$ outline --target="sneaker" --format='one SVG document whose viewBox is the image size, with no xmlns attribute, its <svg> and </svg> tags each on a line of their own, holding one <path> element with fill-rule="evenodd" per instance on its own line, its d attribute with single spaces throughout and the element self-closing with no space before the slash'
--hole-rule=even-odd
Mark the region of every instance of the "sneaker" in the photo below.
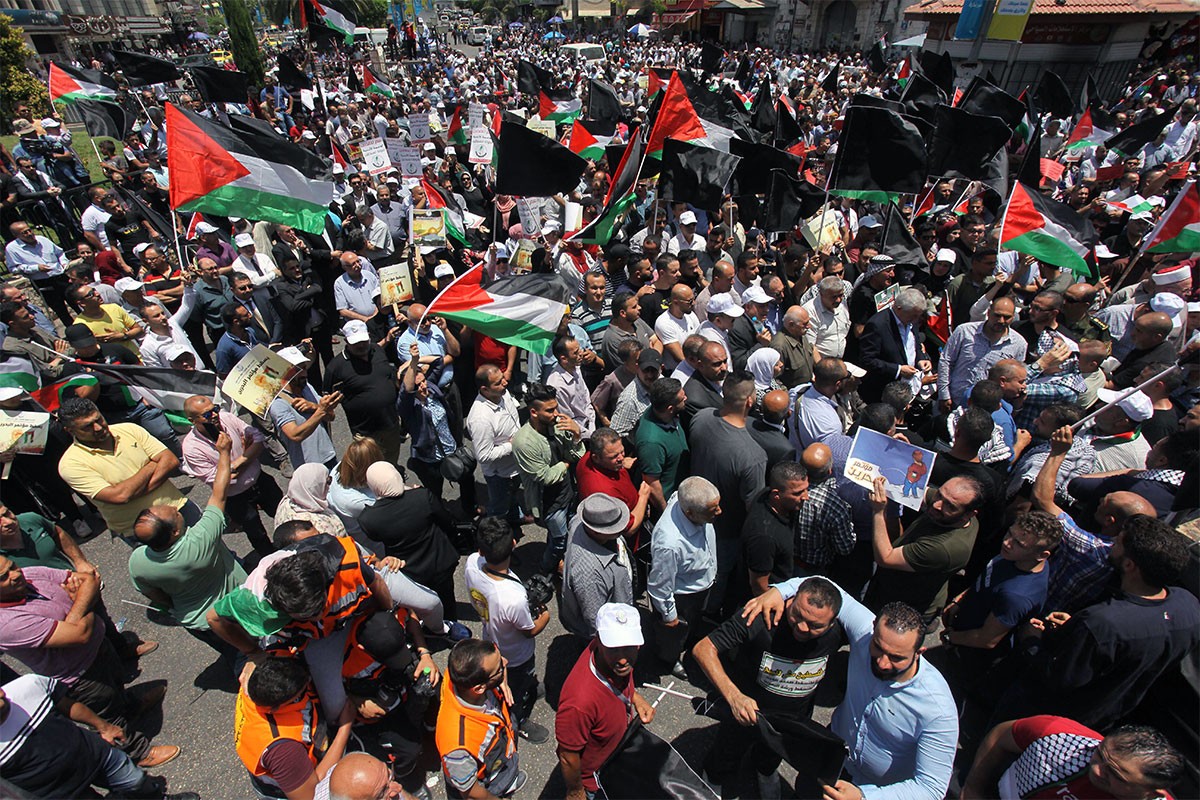
<svg viewBox="0 0 1200 800">
<path fill-rule="evenodd" d="M 451 621 L 446 623 L 446 629 L 444 636 L 452 642 L 456 642 L 471 638 L 473 634 L 469 628 L 463 624 L 456 621 Z"/>
<path fill-rule="evenodd" d="M 535 745 L 545 743 L 549 738 L 549 732 L 547 728 L 531 720 L 526 720 L 518 727 L 517 734 L 523 739 Z"/>
<path fill-rule="evenodd" d="M 518 774 L 512 786 L 505 794 L 506 797 L 514 795 L 520 791 L 528 781 L 528 774 L 523 770 L 519 770 Z"/>
<path fill-rule="evenodd" d="M 779 800 L 782 796 L 782 785 L 778 772 L 773 772 L 768 775 L 756 774 L 758 790 L 758 797 L 762 800 Z"/>
<path fill-rule="evenodd" d="M 686 669 L 682 663 L 682 661 L 676 661 L 671 669 L 671 673 L 678 678 L 685 681 L 689 681 L 689 677 Z"/>
</svg>

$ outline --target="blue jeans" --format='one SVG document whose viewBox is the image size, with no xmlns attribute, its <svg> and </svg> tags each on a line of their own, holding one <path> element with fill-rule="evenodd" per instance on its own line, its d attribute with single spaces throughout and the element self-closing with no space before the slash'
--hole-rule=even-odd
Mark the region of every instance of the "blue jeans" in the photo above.
<svg viewBox="0 0 1200 800">
<path fill-rule="evenodd" d="M 565 507 L 544 516 L 543 523 L 547 530 L 547 545 L 542 555 L 541 567 L 544 572 L 551 574 L 557 571 L 558 562 L 562 558 L 565 551 L 567 539 L 568 512 Z"/>
<path fill-rule="evenodd" d="M 135 764 L 128 754 L 116 747 L 107 746 L 103 765 L 101 770 L 104 784 L 118 796 L 135 789 L 140 785 L 145 777 L 145 772 Z M 89 731 L 84 735 L 100 735 Z"/>
<path fill-rule="evenodd" d="M 918 491 L 918 481 L 908 481 L 906 480 L 903 486 L 902 495 L 904 497 L 908 497 L 910 496 L 915 498 L 919 496 Z"/>
</svg>

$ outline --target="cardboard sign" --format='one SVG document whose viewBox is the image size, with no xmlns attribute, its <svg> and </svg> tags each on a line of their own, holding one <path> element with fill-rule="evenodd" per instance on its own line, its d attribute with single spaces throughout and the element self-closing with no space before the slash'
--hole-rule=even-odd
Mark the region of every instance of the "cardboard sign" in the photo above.
<svg viewBox="0 0 1200 800">
<path fill-rule="evenodd" d="M 516 200 L 517 208 L 521 224 L 527 236 L 537 236 L 540 232 L 540 215 L 535 213 L 528 198 L 521 198 Z"/>
<path fill-rule="evenodd" d="M 381 303 L 385 306 L 410 302 L 414 296 L 410 271 L 407 264 L 397 264 L 391 266 L 380 268 L 378 274 L 381 286 Z"/>
<path fill-rule="evenodd" d="M 392 170 L 392 164 L 389 158 L 386 142 L 380 138 L 363 141 L 361 148 L 364 166 L 371 175 L 378 175 Z"/>
<path fill-rule="evenodd" d="M 430 122 L 428 113 L 417 113 L 408 115 L 408 122 L 410 139 L 414 142 L 423 142 L 431 139 L 430 132 Z"/>
<path fill-rule="evenodd" d="M 484 126 L 484 117 L 486 110 L 486 106 L 478 103 L 470 103 L 468 109 L 468 128 L 472 130 L 478 127 Z"/>
<path fill-rule="evenodd" d="M 1045 178 L 1057 183 L 1062 176 L 1065 170 L 1065 165 L 1055 160 L 1045 158 L 1041 158 L 1039 165 L 1041 175 Z"/>
<path fill-rule="evenodd" d="M 894 284 L 873 295 L 876 308 L 876 312 L 891 308 L 901 288 L 900 284 Z"/>
<path fill-rule="evenodd" d="M 221 392 L 258 417 L 265 419 L 270 405 L 282 392 L 292 378 L 302 370 L 262 344 L 258 344 L 245 355 L 230 372 L 221 387 Z"/>
<path fill-rule="evenodd" d="M 813 250 L 824 253 L 829 252 L 836 243 L 840 241 L 840 231 L 837 224 L 837 214 L 831 210 L 824 210 L 818 212 L 804 222 L 801 227 L 802 234 L 806 241 Z"/>
<path fill-rule="evenodd" d="M 493 156 L 494 144 L 489 130 L 484 127 L 475 127 L 471 132 L 468 162 L 474 164 L 490 164 Z"/>
<path fill-rule="evenodd" d="M 533 118 L 528 121 L 526 126 L 530 129 L 534 130 L 551 139 L 555 139 L 556 133 L 555 123 L 549 120 L 545 120 L 538 118 Z"/>
<path fill-rule="evenodd" d="M 418 178 L 422 175 L 421 158 L 418 148 L 403 145 L 399 139 L 388 139 L 387 144 L 389 158 L 394 165 L 398 165 L 403 177 Z"/>
<path fill-rule="evenodd" d="M 1101 182 L 1113 180 L 1119 180 L 1125 172 L 1125 168 L 1123 164 L 1116 164 L 1114 165 L 1097 167 L 1095 178 L 1097 182 Z"/>
<path fill-rule="evenodd" d="M 0 413 L 0 453 L 12 450 L 20 454 L 42 454 L 47 442 L 50 417 L 49 413 L 5 410 Z"/>
<path fill-rule="evenodd" d="M 854 439 L 844 472 L 846 478 L 864 487 L 871 488 L 875 479 L 881 476 L 886 479 L 886 491 L 888 498 L 906 507 L 919 510 L 923 502 L 928 481 L 933 469 L 936 453 L 866 428 L 860 428 Z"/>
<path fill-rule="evenodd" d="M 410 242 L 415 246 L 446 247 L 446 225 L 443 211 L 438 209 L 413 209 L 410 214 Z"/>
<path fill-rule="evenodd" d="M 516 252 L 510 259 L 513 274 L 528 273 L 532 271 L 532 254 L 536 248 L 536 243 L 530 239 L 523 239 L 519 241 Z"/>
</svg>

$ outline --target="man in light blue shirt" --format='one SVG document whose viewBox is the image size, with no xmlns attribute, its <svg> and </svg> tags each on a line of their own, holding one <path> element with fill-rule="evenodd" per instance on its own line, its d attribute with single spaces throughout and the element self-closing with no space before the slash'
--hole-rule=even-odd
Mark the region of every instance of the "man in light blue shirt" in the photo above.
<svg viewBox="0 0 1200 800">
<path fill-rule="evenodd" d="M 984 322 L 968 322 L 957 326 L 949 338 L 938 368 L 937 393 L 942 412 L 947 414 L 952 407 L 965 405 L 969 388 L 987 377 L 989 369 L 1001 360 L 1014 359 L 1023 362 L 1026 356 L 1027 344 L 1024 338 L 1012 332 L 1010 327 L 1015 313 L 1015 307 L 1011 298 L 1003 297 L 993 301 Z"/>
<path fill-rule="evenodd" d="M 679 658 L 688 639 L 689 629 L 700 615 L 717 572 L 716 535 L 712 520 L 721 513 L 719 491 L 715 485 L 703 477 L 693 476 L 681 482 L 677 491 L 669 500 L 663 514 L 653 529 L 651 541 L 651 568 L 646 586 L 656 616 L 658 653 L 665 663 L 674 665 L 673 672 L 687 679 Z"/>
<path fill-rule="evenodd" d="M 426 316 L 426 306 L 414 302 L 407 308 L 407 326 L 396 338 L 396 348 L 402 360 L 410 357 L 409 350 L 412 344 L 417 344 L 420 351 L 420 363 L 424 366 L 441 360 L 441 369 L 436 379 L 437 386 L 444 391 L 448 391 L 454 376 L 453 361 L 462 354 L 459 342 L 442 317 Z"/>
<path fill-rule="evenodd" d="M 63 249 L 47 238 L 36 234 L 25 221 L 18 221 L 11 224 L 10 231 L 14 237 L 5 247 L 5 259 L 9 270 L 29 278 L 39 290 L 50 306 L 67 325 L 73 317 L 64 301 L 67 282 L 64 271 L 67 261 Z"/>
<path fill-rule="evenodd" d="M 843 360 L 834 358 L 823 358 L 813 366 L 813 382 L 811 387 L 801 395 L 797 403 L 799 412 L 796 418 L 796 429 L 802 450 L 814 443 L 822 443 L 832 435 L 845 433 L 842 422 L 837 412 L 837 395 L 840 388 L 851 376 Z"/>
<path fill-rule="evenodd" d="M 919 611 L 903 603 L 887 603 L 877 616 L 842 590 L 843 605 L 838 617 L 851 644 L 845 697 L 833 714 L 830 728 L 845 741 L 850 751 L 844 767 L 852 780 L 824 787 L 826 800 L 943 800 L 949 785 L 958 737 L 958 720 L 954 698 L 944 678 L 931 663 L 921 659 L 925 631 Z M 802 579 L 796 578 L 777 585 L 746 605 L 747 624 L 762 612 L 773 627 L 782 617 L 785 601 L 796 594 Z"/>
</svg>

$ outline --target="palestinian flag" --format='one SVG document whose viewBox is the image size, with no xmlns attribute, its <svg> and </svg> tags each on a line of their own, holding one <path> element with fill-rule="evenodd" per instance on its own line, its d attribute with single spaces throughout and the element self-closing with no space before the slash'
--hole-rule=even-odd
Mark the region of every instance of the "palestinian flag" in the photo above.
<svg viewBox="0 0 1200 800">
<path fill-rule="evenodd" d="M 171 174 L 170 205 L 174 210 L 207 212 L 225 216 L 242 216 L 289 225 L 314 234 L 323 233 L 328 207 L 333 199 L 332 169 L 329 163 L 307 149 L 264 133 L 259 134 L 246 130 L 235 131 L 168 102 L 166 115 L 168 163 Z"/>
<path fill-rule="evenodd" d="M 443 210 L 443 214 L 446 224 L 447 235 L 464 245 L 467 245 L 466 231 L 467 227 L 463 213 L 454 198 L 439 187 L 422 177 L 419 182 L 425 192 L 429 208 Z"/>
<path fill-rule="evenodd" d="M 606 245 L 612 239 L 634 203 L 636 198 L 634 191 L 639 177 L 644 158 L 646 145 L 640 135 L 635 135 L 627 146 L 616 171 L 603 207 L 599 215 L 578 232 L 570 236 L 572 240 L 590 244 Z"/>
<path fill-rule="evenodd" d="M 911 56 L 907 56 L 899 65 L 895 78 L 897 86 L 902 89 L 906 86 L 912 73 L 911 64 Z"/>
<path fill-rule="evenodd" d="M 503 278 L 487 283 L 485 265 L 481 262 L 456 279 L 429 304 L 425 315 L 438 315 L 485 334 L 499 341 L 541 354 L 547 353 L 576 291 L 558 274 L 527 274 Z"/>
<path fill-rule="evenodd" d="M 1091 277 L 1093 272 L 1086 259 L 1092 250 L 1096 232 L 1089 221 L 1066 205 L 1046 198 L 1018 182 L 1014 186 L 1001 224 L 1000 243 L 1003 248 L 1027 254 L 1045 263 L 1068 269 L 1080 275 Z"/>
<path fill-rule="evenodd" d="M 538 113 L 541 118 L 558 123 L 568 123 L 581 116 L 582 112 L 582 101 L 569 90 L 552 90 L 542 89 L 538 95 L 539 102 Z"/>
<path fill-rule="evenodd" d="M 365 93 L 375 93 L 389 98 L 394 97 L 394 92 L 390 85 L 382 80 L 369 65 L 364 63 L 362 80 Z"/>
<path fill-rule="evenodd" d="M 912 219 L 916 219 L 933 211 L 935 205 L 934 196 L 935 185 L 931 185 L 918 203 L 913 213 Z"/>
<path fill-rule="evenodd" d="M 1200 251 L 1200 191 L 1193 179 L 1178 194 L 1153 231 L 1146 237 L 1144 251 L 1151 253 L 1190 253 Z"/>
<path fill-rule="evenodd" d="M 318 21 L 326 27 L 341 34 L 344 38 L 344 42 L 348 45 L 352 44 L 357 23 L 353 16 L 347 11 L 335 4 L 330 0 L 306 0 L 311 3 L 315 12 L 315 21 Z"/>
<path fill-rule="evenodd" d="M 1112 133 L 1097 128 L 1093 125 L 1090 107 L 1084 111 L 1064 145 L 1064 149 L 1070 151 L 1095 146 L 1101 144 L 1111 137 Z"/>
<path fill-rule="evenodd" d="M 199 234 L 197 229 L 199 224 L 204 221 L 203 214 L 194 211 L 188 224 L 184 237 L 184 241 L 195 241 Z"/>
<path fill-rule="evenodd" d="M 48 89 L 50 101 L 68 104 L 81 100 L 116 102 L 118 87 L 115 81 L 103 73 L 95 70 L 81 69 L 60 65 L 52 62 L 49 69 Z"/>
<path fill-rule="evenodd" d="M 88 372 L 119 384 L 122 391 L 131 402 L 140 399 L 155 407 L 162 409 L 170 421 L 177 426 L 191 428 L 190 423 L 183 412 L 184 403 L 190 396 L 199 395 L 211 398 L 216 395 L 217 379 L 214 373 L 202 370 L 183 371 L 168 367 L 129 366 L 85 363 L 81 364 Z"/>
<path fill-rule="evenodd" d="M 461 104 L 455 106 L 448 126 L 447 135 L 447 140 L 451 144 L 468 145 L 468 134 L 463 123 L 463 116 L 464 108 Z"/>
<path fill-rule="evenodd" d="M 610 144 L 615 135 L 616 130 L 615 123 L 575 119 L 569 135 L 569 146 L 572 152 L 586 159 L 597 162 L 605 156 L 605 147 Z"/>
<path fill-rule="evenodd" d="M 666 87 L 674 73 L 674 69 L 658 68 L 649 68 L 648 72 L 647 95 L 647 104 L 655 98 Z"/>
<path fill-rule="evenodd" d="M 1120 105 L 1137 100 L 1143 95 L 1150 91 L 1155 81 L 1161 77 L 1156 73 L 1146 78 L 1144 81 L 1134 88 L 1130 94 Z"/>
<path fill-rule="evenodd" d="M 926 325 L 928 330 L 944 345 L 948 340 L 952 329 L 951 308 L 948 292 L 944 292 L 937 299 L 936 311 L 928 315 Z"/>
<path fill-rule="evenodd" d="M 1134 194 L 1122 201 L 1115 202 L 1101 201 L 1110 208 L 1114 208 L 1124 213 L 1134 214 L 1144 211 L 1151 211 L 1155 206 L 1140 195 Z"/>
<path fill-rule="evenodd" d="M 646 148 L 646 157 L 657 160 L 661 159 L 664 141 L 668 138 L 673 138 L 681 141 L 704 144 L 707 137 L 705 126 L 696 112 L 678 75 L 673 73 L 664 92 L 661 105 L 651 130 Z"/>
<path fill-rule="evenodd" d="M 32 392 L 40 388 L 41 383 L 38 371 L 30 360 L 16 356 L 9 356 L 0 362 L 0 387 L 9 388 L 18 388 L 26 392 Z"/>
</svg>

